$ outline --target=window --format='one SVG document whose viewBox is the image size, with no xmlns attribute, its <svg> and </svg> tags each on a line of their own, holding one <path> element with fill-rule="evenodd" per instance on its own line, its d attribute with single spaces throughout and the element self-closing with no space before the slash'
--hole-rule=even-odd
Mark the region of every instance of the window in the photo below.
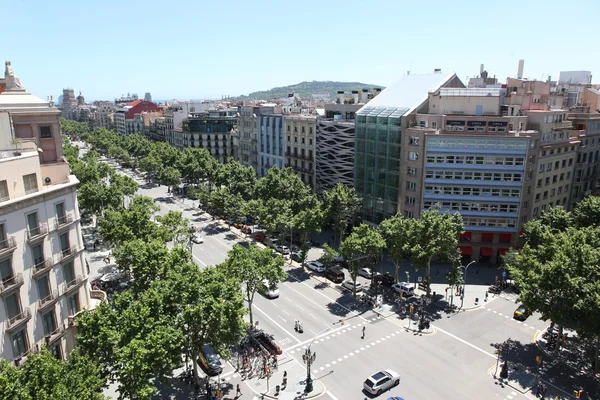
<svg viewBox="0 0 600 400">
<path fill-rule="evenodd" d="M 418 158 L 418 154 L 415 152 L 409 152 L 409 159 L 413 161 L 417 160 Z"/>
<path fill-rule="evenodd" d="M 0 277 L 2 281 L 2 282 L 6 282 L 12 279 L 13 277 L 13 272 L 11 262 L 12 258 L 7 258 L 1 261 L 0 262 Z"/>
<path fill-rule="evenodd" d="M 51 335 L 52 333 L 56 331 L 56 321 L 54 309 L 42 315 L 43 329 L 44 335 L 47 336 Z"/>
<path fill-rule="evenodd" d="M 555 175 L 554 174 L 552 182 L 555 183 L 557 182 L 558 177 L 559 176 Z"/>
<path fill-rule="evenodd" d="M 305 133 L 305 128 L 303 125 L 301 128 L 301 133 Z"/>
<path fill-rule="evenodd" d="M 416 190 L 416 183 L 414 182 L 407 182 L 407 184 L 406 188 L 409 190 Z"/>
<path fill-rule="evenodd" d="M 69 317 L 74 315 L 78 312 L 80 311 L 80 307 L 79 302 L 78 295 L 77 293 L 67 298 L 67 305 Z"/>
<path fill-rule="evenodd" d="M 49 279 L 47 273 L 46 275 L 38 279 L 37 283 L 38 289 L 39 299 L 43 301 L 43 300 L 48 298 L 49 297 L 51 293 L 50 288 L 50 284 Z"/>
<path fill-rule="evenodd" d="M 40 134 L 41 138 L 51 138 L 52 136 L 51 127 L 49 126 L 40 126 Z"/>
<path fill-rule="evenodd" d="M 23 181 L 26 195 L 27 194 L 31 194 L 29 193 L 37 192 L 38 188 L 37 176 L 34 172 L 33 174 L 23 175 Z"/>
<path fill-rule="evenodd" d="M 540 193 L 536 194 L 535 199 L 536 202 L 540 200 L 540 194 L 538 194 Z"/>
<path fill-rule="evenodd" d="M 412 211 L 405 211 L 405 217 L 408 218 L 414 218 L 414 212 Z"/>
<path fill-rule="evenodd" d="M 538 188 L 542 186 L 542 179 L 538 179 L 537 184 L 537 186 Z"/>
<path fill-rule="evenodd" d="M 548 191 L 544 191 L 543 195 L 543 199 L 547 199 L 548 195 Z"/>
<path fill-rule="evenodd" d="M 415 197 L 406 196 L 406 204 L 410 205 L 414 205 L 415 203 Z"/>
<path fill-rule="evenodd" d="M 409 141 L 410 145 L 418 145 L 419 143 L 419 137 L 410 137 Z"/>
<path fill-rule="evenodd" d="M 0 202 L 3 201 L 5 201 L 9 199 L 9 195 L 8 191 L 7 182 L 6 180 L 2 180 L 1 182 L 0 180 Z"/>
<path fill-rule="evenodd" d="M 44 245 L 40 244 L 33 247 L 32 246 L 32 251 L 33 265 L 37 268 L 43 268 L 43 265 L 40 265 L 44 262 L 43 246 Z"/>
<path fill-rule="evenodd" d="M 37 216 L 37 212 L 33 212 L 28 214 L 27 215 L 27 225 L 30 237 L 31 236 L 35 236 L 40 234 L 41 230 L 39 226 Z"/>
<path fill-rule="evenodd" d="M 73 262 L 70 262 L 63 265 L 63 274 L 65 282 L 67 285 L 75 280 L 74 267 Z"/>
<path fill-rule="evenodd" d="M 68 252 L 70 247 L 69 238 L 69 232 L 65 232 L 59 236 L 60 242 L 61 250 L 63 253 L 63 255 L 66 251 L 68 255 Z"/>
<path fill-rule="evenodd" d="M 556 161 L 554 164 L 554 169 L 558 169 L 559 167 L 559 161 Z"/>
<path fill-rule="evenodd" d="M 312 134 L 313 132 L 313 128 L 311 127 L 309 127 L 309 134 Z M 310 144 L 312 144 L 312 139 L 310 139 Z"/>
<path fill-rule="evenodd" d="M 305 144 L 305 138 L 303 138 L 305 137 L 301 138 L 301 144 Z"/>
<path fill-rule="evenodd" d="M 309 138 L 309 145 L 311 145 L 312 147 L 313 143 L 313 139 L 311 138 Z M 310 128 L 311 132 L 309 133 L 312 133 L 312 128 Z"/>
<path fill-rule="evenodd" d="M 540 164 L 539 170 L 540 174 L 542 172 L 544 172 L 545 166 L 545 164 Z"/>
<path fill-rule="evenodd" d="M 407 174 L 411 176 L 413 176 L 417 175 L 417 168 L 409 167 L 407 169 Z"/>
<path fill-rule="evenodd" d="M 545 186 L 549 185 L 550 181 L 550 177 L 546 177 L 545 182 Z"/>
<path fill-rule="evenodd" d="M 539 207 L 535 207 L 533 211 L 533 215 L 537 215 L 539 212 Z"/>
<path fill-rule="evenodd" d="M 28 350 L 26 331 L 27 330 L 23 329 L 13 334 L 11 338 L 13 351 L 15 358 L 24 355 Z"/>
<path fill-rule="evenodd" d="M 66 218 L 64 202 L 63 202 L 55 204 L 55 208 L 57 221 L 59 224 L 63 224 L 66 222 Z"/>
</svg>

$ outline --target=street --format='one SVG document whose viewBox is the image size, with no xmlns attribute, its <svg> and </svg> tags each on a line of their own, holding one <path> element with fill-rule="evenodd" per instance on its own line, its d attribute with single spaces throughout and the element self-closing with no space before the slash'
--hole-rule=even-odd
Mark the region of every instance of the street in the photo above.
<svg viewBox="0 0 600 400">
<path fill-rule="evenodd" d="M 534 398 L 533 394 L 496 381 L 492 378 L 497 359 L 496 351 L 509 337 L 519 349 L 510 353 L 516 364 L 531 371 L 536 369 L 536 356 L 541 354 L 535 343 L 535 337 L 550 324 L 539 320 L 540 315 L 532 314 L 524 323 L 513 319 L 513 313 L 517 306 L 516 295 L 492 295 L 485 301 L 483 296 L 496 271 L 482 271 L 481 277 L 469 277 L 469 306 L 476 302 L 477 308 L 449 312 L 434 304 L 426 308 L 433 328 L 430 333 L 416 333 L 412 324 L 407 331 L 408 319 L 401 319 L 395 312 L 388 316 L 381 316 L 370 307 L 354 298 L 352 294 L 318 274 L 285 262 L 288 278 L 279 285 L 280 297 L 271 300 L 257 293 L 254 299 L 253 318 L 256 326 L 271 334 L 284 351 L 279 362 L 279 373 L 285 370 L 294 377 L 307 374 L 302 357 L 309 344 L 316 357 L 311 369 L 312 378 L 324 385 L 324 396 L 333 400 L 368 398 L 362 389 L 364 380 L 378 370 L 391 369 L 401 374 L 400 384 L 378 397 L 384 399 L 394 396 L 410 399 L 505 399 Z M 147 184 L 129 170 L 116 169 L 132 177 L 141 185 L 137 194 L 152 197 L 160 207 L 160 216 L 171 210 L 181 211 L 202 234 L 205 243 L 192 245 L 193 260 L 202 268 L 223 262 L 234 243 L 251 240 L 236 230 L 232 230 L 197 209 L 198 203 L 169 195 L 165 186 Z M 267 391 L 267 381 L 256 379 L 242 380 L 235 366 L 223 361 L 225 367 L 220 377 L 230 390 L 225 397 L 233 398 L 234 387 L 240 383 L 245 399 Z M 90 282 L 106 271 L 91 263 Z M 321 249 L 311 249 L 308 260 L 318 259 Z M 305 332 L 299 333 L 294 330 L 295 319 L 302 323 Z M 441 278 L 434 289 L 443 294 L 445 284 Z M 394 272 L 389 263 L 382 268 L 386 272 Z M 368 279 L 359 277 L 358 281 L 368 286 Z M 273 376 L 270 388 L 279 383 Z M 403 267 L 401 276 L 412 269 Z M 544 373 L 553 373 L 551 368 L 541 373 L 542 380 Z M 351 278 L 346 270 L 346 280 Z"/>
</svg>

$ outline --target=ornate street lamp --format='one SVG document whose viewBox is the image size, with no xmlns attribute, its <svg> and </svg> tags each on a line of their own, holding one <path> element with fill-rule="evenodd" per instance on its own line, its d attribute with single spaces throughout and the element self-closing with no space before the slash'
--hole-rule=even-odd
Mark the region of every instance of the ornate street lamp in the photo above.
<svg viewBox="0 0 600 400">
<path fill-rule="evenodd" d="M 316 357 L 316 351 L 315 353 L 311 352 L 310 345 L 306 350 L 302 357 L 302 358 L 304 362 L 307 366 L 307 376 L 306 380 L 305 393 L 310 393 L 313 389 L 313 382 L 311 376 L 311 366 L 314 361 L 315 361 Z"/>
</svg>

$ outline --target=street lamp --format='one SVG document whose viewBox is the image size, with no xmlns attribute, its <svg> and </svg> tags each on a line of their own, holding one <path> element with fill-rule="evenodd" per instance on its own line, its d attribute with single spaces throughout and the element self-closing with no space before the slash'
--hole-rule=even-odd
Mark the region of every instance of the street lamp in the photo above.
<svg viewBox="0 0 600 400">
<path fill-rule="evenodd" d="M 310 393 L 313 389 L 313 381 L 311 375 L 311 367 L 316 358 L 316 352 L 311 352 L 311 347 L 313 343 L 320 334 L 332 329 L 330 326 L 317 333 L 307 348 L 305 352 L 302 356 L 303 361 L 307 366 L 307 376 L 306 380 L 305 393 Z"/>
<path fill-rule="evenodd" d="M 470 266 L 475 263 L 475 261 L 471 261 L 465 268 L 464 275 L 463 284 L 463 288 L 461 298 L 461 304 L 460 308 L 462 308 L 464 303 L 464 297 L 466 285 L 467 271 L 469 267 Z"/>
</svg>

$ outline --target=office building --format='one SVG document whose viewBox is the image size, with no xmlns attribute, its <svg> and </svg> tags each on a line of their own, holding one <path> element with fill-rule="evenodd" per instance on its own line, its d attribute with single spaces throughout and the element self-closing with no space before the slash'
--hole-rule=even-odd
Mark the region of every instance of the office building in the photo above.
<svg viewBox="0 0 600 400">
<path fill-rule="evenodd" d="M 286 165 L 294 169 L 303 182 L 310 186 L 314 191 L 316 186 L 316 128 L 317 116 L 301 115 L 286 115 L 284 119 L 284 127 L 286 138 L 286 149 L 285 153 L 286 159 Z"/>
<path fill-rule="evenodd" d="M 275 165 L 281 168 L 285 168 L 285 140 L 283 122 L 285 117 L 281 114 L 262 114 L 257 117 L 258 131 L 258 137 L 257 146 L 258 150 L 257 167 L 257 172 L 259 177 L 265 176 L 269 168 Z"/>
<path fill-rule="evenodd" d="M 232 132 L 235 128 L 237 119 L 237 109 L 219 109 L 200 112 L 192 112 L 182 123 L 181 127 L 174 128 L 174 135 L 182 137 L 183 143 L 183 148 L 189 147 L 196 148 L 206 148 L 220 163 L 225 163 L 232 154 L 233 142 L 233 137 Z"/>
</svg>

